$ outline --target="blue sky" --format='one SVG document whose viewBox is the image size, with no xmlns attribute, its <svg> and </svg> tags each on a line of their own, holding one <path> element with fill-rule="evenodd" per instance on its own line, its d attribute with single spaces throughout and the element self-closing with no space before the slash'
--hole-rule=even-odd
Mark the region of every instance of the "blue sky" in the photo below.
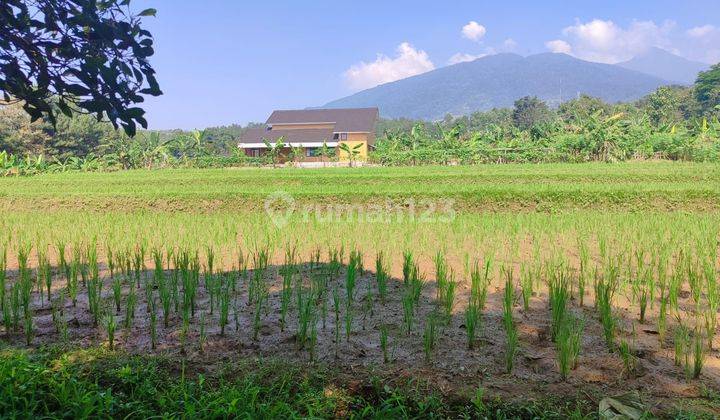
<svg viewBox="0 0 720 420">
<path fill-rule="evenodd" d="M 165 94 L 158 98 L 149 98 L 145 105 L 152 129 L 182 128 L 187 129 L 264 120 L 273 109 L 287 109 L 317 106 L 367 87 L 487 54 L 511 51 L 523 55 L 550 51 L 567 52 L 580 58 L 611 63 L 625 60 L 651 46 L 659 46 L 694 60 L 708 62 L 720 62 L 720 10 L 717 0 L 678 1 L 658 0 L 618 1 L 381 1 L 369 0 L 348 1 L 134 0 L 133 8 L 155 7 L 158 11 L 157 18 L 146 18 L 145 25 L 155 36 L 156 53 L 152 61 Z"/>
</svg>

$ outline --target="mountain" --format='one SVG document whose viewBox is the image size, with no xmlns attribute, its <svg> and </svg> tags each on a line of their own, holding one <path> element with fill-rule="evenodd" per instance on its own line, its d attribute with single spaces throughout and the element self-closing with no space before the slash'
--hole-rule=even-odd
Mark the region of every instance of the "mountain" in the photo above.
<svg viewBox="0 0 720 420">
<path fill-rule="evenodd" d="M 505 53 L 484 57 L 471 62 L 461 63 L 441 68 L 419 75 L 378 86 L 329 103 L 324 107 L 339 108 L 379 106 L 382 117 L 393 118 L 401 117 L 434 120 L 443 118 L 446 114 L 459 115 L 501 107 L 511 107 L 518 98 L 529 95 L 537 96 L 549 104 L 554 106 L 583 94 L 599 97 L 609 102 L 628 101 L 638 99 L 668 82 L 656 77 L 612 65 L 588 62 L 563 54 L 544 53 L 525 57 L 514 54 Z"/>
<path fill-rule="evenodd" d="M 703 63 L 691 61 L 662 49 L 658 48 L 652 48 L 626 62 L 616 64 L 624 68 L 641 72 L 674 82 L 686 85 L 690 85 L 694 83 L 699 72 L 707 70 L 709 66 Z"/>
</svg>

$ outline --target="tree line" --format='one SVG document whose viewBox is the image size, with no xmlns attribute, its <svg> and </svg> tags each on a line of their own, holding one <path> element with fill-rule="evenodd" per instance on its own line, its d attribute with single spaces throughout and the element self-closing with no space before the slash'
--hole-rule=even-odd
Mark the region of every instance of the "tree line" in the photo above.
<svg viewBox="0 0 720 420">
<path fill-rule="evenodd" d="M 633 103 L 610 104 L 589 96 L 581 96 L 552 109 L 536 97 L 519 98 L 512 108 L 495 109 L 458 117 L 447 116 L 443 121 L 431 122 L 402 119 L 379 121 L 376 146 L 370 154 L 371 161 L 385 165 L 432 164 L 466 164 L 496 162 L 552 162 L 613 161 L 654 158 L 695 161 L 720 161 L 720 65 L 715 65 L 708 71 L 700 74 L 696 83 L 691 87 L 666 86 Z M 0 174 L 30 174 L 49 171 L 78 171 L 178 167 L 214 167 L 248 165 L 265 165 L 274 163 L 270 154 L 256 158 L 247 157 L 236 146 L 243 131 L 258 124 L 213 127 L 200 131 L 167 130 L 163 131 L 141 131 L 133 137 L 94 116 L 78 114 L 71 116 L 58 113 L 54 121 L 47 117 L 32 120 L 19 104 L 6 104 L 0 108 Z"/>
<path fill-rule="evenodd" d="M 379 128 L 382 132 L 372 156 L 376 162 L 386 165 L 508 162 L 557 162 L 616 161 L 653 158 L 695 161 L 720 161 L 720 63 L 701 73 L 693 87 L 665 86 L 633 103 L 608 104 L 600 99 L 584 95 L 561 104 L 557 109 L 552 109 L 536 97 L 519 98 L 512 108 L 495 109 L 459 117 L 448 116 L 439 122 L 433 123 L 403 119 L 382 121 Z"/>
</svg>

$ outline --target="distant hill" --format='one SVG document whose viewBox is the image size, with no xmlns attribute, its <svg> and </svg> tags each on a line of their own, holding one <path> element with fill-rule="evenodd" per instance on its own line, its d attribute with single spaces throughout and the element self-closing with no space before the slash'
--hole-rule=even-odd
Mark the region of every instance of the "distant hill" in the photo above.
<svg viewBox="0 0 720 420">
<path fill-rule="evenodd" d="M 651 75 L 673 82 L 686 85 L 690 85 L 694 83 L 699 72 L 707 70 L 710 67 L 706 64 L 689 60 L 659 48 L 652 48 L 641 55 L 639 55 L 628 61 L 616 64 L 624 68 L 641 72 Z"/>
<path fill-rule="evenodd" d="M 434 120 L 440 119 L 447 114 L 458 115 L 487 110 L 497 107 L 511 107 L 516 99 L 529 95 L 537 96 L 551 105 L 556 105 L 583 94 L 599 97 L 609 102 L 636 100 L 668 82 L 663 79 L 613 65 L 588 62 L 563 54 L 544 53 L 525 57 L 514 54 L 499 54 L 485 57 L 469 62 L 452 65 L 419 75 L 378 86 L 326 104 L 330 108 L 364 107 L 379 106 L 382 117 L 393 118 L 401 117 Z"/>
</svg>

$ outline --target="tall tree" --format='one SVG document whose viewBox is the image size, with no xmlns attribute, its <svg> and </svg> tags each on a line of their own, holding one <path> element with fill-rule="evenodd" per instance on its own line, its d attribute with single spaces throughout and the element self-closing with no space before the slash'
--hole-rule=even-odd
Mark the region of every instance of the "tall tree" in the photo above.
<svg viewBox="0 0 720 420">
<path fill-rule="evenodd" d="M 695 96 L 702 109 L 704 114 L 713 113 L 720 114 L 720 63 L 714 65 L 708 70 L 699 74 L 695 84 Z"/>
<path fill-rule="evenodd" d="M 537 97 L 526 96 L 515 101 L 513 113 L 513 121 L 516 127 L 522 130 L 526 130 L 540 123 L 549 122 L 552 118 L 553 114 L 545 103 Z"/>
<path fill-rule="evenodd" d="M 99 119 L 106 118 L 117 128 L 120 124 L 128 134 L 135 135 L 137 124 L 147 127 L 143 109 L 132 105 L 143 102 L 143 95 L 156 96 L 162 94 L 155 76 L 155 72 L 148 60 L 154 53 L 152 34 L 141 27 L 141 17 L 156 15 L 154 8 L 133 13 L 129 7 L 130 0 L 3 0 L 0 4 L 0 86 L 5 102 L 22 101 L 24 109 L 34 121 L 45 116 L 55 125 L 57 110 L 68 116 L 78 113 L 92 113 Z"/>
<path fill-rule="evenodd" d="M 611 106 L 604 102 L 602 99 L 583 94 L 577 98 L 560 104 L 558 111 L 559 116 L 566 122 L 576 122 L 581 121 L 600 111 L 604 114 L 609 114 L 610 112 Z"/>
</svg>

